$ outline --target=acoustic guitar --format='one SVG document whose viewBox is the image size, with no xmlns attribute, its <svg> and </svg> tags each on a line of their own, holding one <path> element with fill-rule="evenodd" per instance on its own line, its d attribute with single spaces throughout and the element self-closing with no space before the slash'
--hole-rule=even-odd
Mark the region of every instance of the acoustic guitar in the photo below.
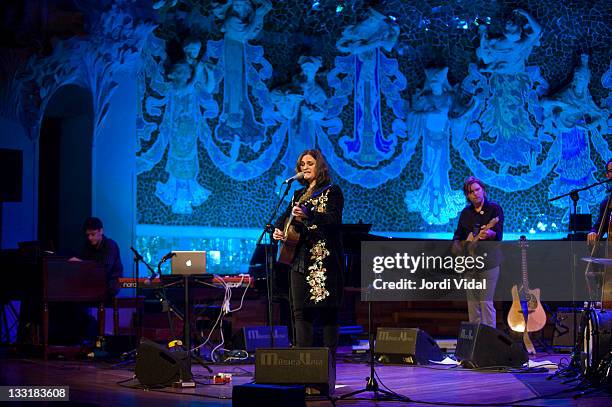
<svg viewBox="0 0 612 407">
<path fill-rule="evenodd" d="M 535 332 L 541 330 L 546 323 L 547 317 L 540 301 L 540 288 L 532 289 L 529 288 L 527 264 L 527 252 L 528 244 L 525 236 L 520 236 L 519 245 L 521 249 L 521 260 L 522 282 L 520 288 L 515 285 L 511 288 L 512 300 L 512 305 L 507 318 L 508 324 L 513 331 L 523 333 L 523 339 L 529 353 L 535 353 L 535 349 L 529 337 L 529 332 Z"/>
<path fill-rule="evenodd" d="M 285 238 L 281 243 L 277 262 L 283 264 L 287 265 L 291 265 L 296 253 L 296 248 L 300 238 L 300 234 L 292 223 L 294 218 L 293 214 L 292 212 L 287 219 L 283 230 Z"/>
</svg>

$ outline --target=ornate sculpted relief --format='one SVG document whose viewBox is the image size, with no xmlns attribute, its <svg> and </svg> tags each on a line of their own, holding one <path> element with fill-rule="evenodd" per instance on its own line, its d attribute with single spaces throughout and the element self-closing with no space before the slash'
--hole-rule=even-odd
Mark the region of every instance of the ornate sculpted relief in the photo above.
<svg viewBox="0 0 612 407">
<path fill-rule="evenodd" d="M 603 161 L 607 161 L 606 144 L 602 137 L 608 136 L 608 113 L 595 104 L 588 88 L 591 76 L 588 64 L 589 56 L 583 53 L 580 65 L 574 72 L 571 83 L 566 87 L 551 97 L 542 99 L 542 126 L 539 130 L 561 140 L 561 157 L 554 171 L 558 175 L 553 182 L 549 189 L 549 197 L 553 197 L 574 189 L 596 182 L 593 175 L 597 168 L 591 158 L 590 142 L 595 146 Z M 581 193 L 580 212 L 589 212 L 588 203 L 595 202 L 599 199 L 600 191 L 593 189 Z M 552 205 L 566 207 L 561 201 L 554 201 Z"/>
<path fill-rule="evenodd" d="M 432 68 L 426 70 L 426 81 L 422 90 L 414 95 L 411 109 L 408 115 L 407 124 L 408 128 L 412 130 L 416 136 L 422 138 L 422 155 L 421 170 L 424 179 L 419 189 L 415 191 L 407 191 L 405 198 L 405 202 L 409 210 L 420 213 L 423 219 L 429 224 L 446 224 L 451 219 L 455 218 L 465 205 L 465 197 L 462 190 L 452 190 L 449 181 L 449 173 L 451 169 L 450 152 L 450 140 L 453 130 L 462 136 L 467 123 L 470 119 L 476 105 L 473 100 L 470 106 L 463 106 L 457 94 L 457 89 L 453 89 L 447 79 L 448 67 L 436 69 Z"/>
<path fill-rule="evenodd" d="M 494 2 L 474 1 L 459 8 L 450 3 L 439 7 L 429 0 L 410 7 L 398 0 L 387 0 L 369 10 L 363 1 L 343 8 L 311 7 L 295 0 L 274 3 L 264 0 L 231 0 L 227 1 L 161 0 L 147 6 L 130 0 L 120 0 L 106 10 L 90 10 L 87 35 L 56 42 L 50 55 L 32 58 L 4 94 L 20 93 L 19 103 L 2 111 L 16 110 L 35 140 L 43 112 L 54 91 L 66 84 L 78 84 L 91 90 L 94 100 L 96 137 L 105 120 L 120 71 L 131 64 L 138 64 L 137 156 L 139 221 L 150 224 L 258 227 L 268 207 L 264 195 L 293 173 L 296 156 L 305 148 L 319 147 L 328 159 L 335 181 L 341 183 L 347 197 L 346 222 L 371 221 L 377 230 L 404 231 L 449 231 L 464 200 L 459 190 L 463 177 L 473 173 L 493 188 L 508 215 L 506 228 L 529 231 L 538 218 L 548 223 L 565 215 L 567 203 L 547 204 L 546 198 L 597 179 L 597 169 L 610 155 L 609 119 L 612 106 L 610 56 L 596 45 L 608 42 L 597 22 L 578 16 L 570 24 L 564 17 L 575 5 L 544 0 L 537 10 L 518 11 L 497 36 L 495 26 L 509 10 Z M 580 211 L 594 210 L 596 195 L 583 194 Z M 245 208 L 252 214 L 245 220 L 239 215 Z M 592 53 L 577 64 L 579 53 Z M 233 190 L 248 198 L 237 200 Z M 589 38 L 580 38 L 579 33 L 589 31 Z M 278 78 L 290 79 L 278 87 Z M 521 204 L 514 197 L 520 190 Z M 144 15 L 153 23 L 142 23 Z M 592 7 L 601 12 L 599 2 Z"/>
<path fill-rule="evenodd" d="M 148 84 L 154 93 L 145 97 L 145 112 L 157 122 L 162 121 L 157 128 L 158 133 L 157 138 L 147 151 L 137 157 L 137 174 L 148 171 L 161 160 L 167 150 L 167 160 L 165 168 L 169 179 L 165 182 L 157 181 L 155 195 L 166 205 L 171 206 L 174 213 L 187 214 L 192 213 L 192 208 L 200 205 L 210 196 L 210 191 L 202 187 L 197 181 L 200 166 L 198 156 L 198 141 L 208 136 L 205 120 L 200 108 L 206 103 L 206 98 L 215 86 L 212 67 L 201 61 L 199 56 L 201 52 L 201 42 L 196 39 L 189 39 L 183 46 L 185 57 L 171 66 L 166 79 L 159 73 L 164 71 L 160 60 L 156 65 L 153 58 L 149 60 L 152 76 Z M 153 131 L 152 122 L 143 118 L 143 123 L 150 122 L 141 128 L 141 139 L 149 140 Z M 153 37 L 150 50 L 151 55 L 163 55 L 162 43 Z"/>
<path fill-rule="evenodd" d="M 550 138 L 539 138 L 532 117 L 538 107 L 538 97 L 546 91 L 548 84 L 541 76 L 538 67 L 526 67 L 526 62 L 533 48 L 539 44 L 541 33 L 541 27 L 529 14 L 522 10 L 515 10 L 515 14 L 523 17 L 528 22 L 522 27 L 516 22 L 511 21 L 507 23 L 501 38 L 488 37 L 486 25 L 480 25 L 480 44 L 475 53 L 485 66 L 479 69 L 472 65 L 469 73 L 464 82 L 464 89 L 479 98 L 480 107 L 477 117 L 466 133 L 468 140 L 479 140 L 477 153 L 466 140 L 455 138 L 455 144 L 471 170 L 488 184 L 510 192 L 531 187 L 545 178 L 558 158 L 560 151 L 560 143 L 554 143 L 546 153 L 547 159 L 538 165 L 538 158 L 543 150 L 543 145 L 552 142 Z M 497 171 L 491 170 L 487 162 L 494 162 L 500 167 Z M 519 175 L 511 168 L 526 167 Z"/>
<path fill-rule="evenodd" d="M 38 131 L 46 105 L 57 89 L 67 84 L 76 84 L 90 90 L 93 96 L 94 122 L 94 143 L 97 138 L 109 108 L 109 101 L 117 85 L 116 74 L 133 66 L 138 62 L 139 51 L 153 27 L 148 24 L 133 19 L 127 4 L 119 3 L 104 11 L 90 10 L 92 19 L 89 38 L 73 38 L 57 42 L 49 56 L 35 56 L 30 59 L 20 79 L 21 85 L 19 102 L 19 108 L 25 121 L 24 126 L 30 130 L 30 137 L 35 140 L 38 136 Z"/>
<path fill-rule="evenodd" d="M 329 86 L 335 90 L 330 102 L 330 111 L 340 113 L 345 107 L 352 95 L 354 127 L 346 130 L 353 133 L 336 140 L 326 137 L 319 138 L 319 145 L 334 169 L 347 181 L 370 188 L 378 186 L 399 175 L 412 156 L 417 141 L 407 134 L 405 123 L 407 103 L 402 99 L 400 93 L 406 86 L 406 79 L 399 70 L 397 61 L 385 55 L 383 50 L 390 51 L 396 43 L 399 33 L 399 27 L 387 17 L 374 10 L 370 10 L 368 17 L 363 22 L 346 27 L 336 44 L 337 50 L 350 55 L 336 57 L 336 65 L 328 75 Z M 391 109 L 391 121 L 386 128 L 383 118 L 385 109 Z M 337 154 L 334 144 L 338 144 L 342 155 Z"/>
</svg>

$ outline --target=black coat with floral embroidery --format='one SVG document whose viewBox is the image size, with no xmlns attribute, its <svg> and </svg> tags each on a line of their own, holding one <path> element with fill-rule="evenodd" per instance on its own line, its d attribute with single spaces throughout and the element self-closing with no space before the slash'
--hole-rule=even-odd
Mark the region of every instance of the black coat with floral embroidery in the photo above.
<svg viewBox="0 0 612 407">
<path fill-rule="evenodd" d="M 296 229 L 300 235 L 300 239 L 296 248 L 296 252 L 291 269 L 304 275 L 303 283 L 308 294 L 304 300 L 304 305 L 308 307 L 314 306 L 337 307 L 341 305 L 343 289 L 343 255 L 341 235 L 342 216 L 344 200 L 341 189 L 336 185 L 329 184 L 317 185 L 311 196 L 302 203 L 302 207 L 307 216 L 302 222 L 293 221 Z M 306 191 L 306 187 L 295 191 L 290 204 L 274 226 L 282 230 L 287 219 L 290 215 L 293 206 Z"/>
</svg>

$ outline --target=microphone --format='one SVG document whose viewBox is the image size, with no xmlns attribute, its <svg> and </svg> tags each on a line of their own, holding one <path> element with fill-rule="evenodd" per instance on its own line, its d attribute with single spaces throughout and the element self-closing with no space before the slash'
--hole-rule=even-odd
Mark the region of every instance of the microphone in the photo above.
<svg viewBox="0 0 612 407">
<path fill-rule="evenodd" d="M 287 179 L 282 183 L 285 184 L 289 184 L 293 182 L 295 179 L 300 180 L 304 178 L 304 173 L 302 172 L 300 172 Z"/>
<path fill-rule="evenodd" d="M 172 252 L 170 252 L 168 253 L 161 258 L 160 264 L 166 261 L 175 256 L 176 256 L 176 253 Z"/>
</svg>

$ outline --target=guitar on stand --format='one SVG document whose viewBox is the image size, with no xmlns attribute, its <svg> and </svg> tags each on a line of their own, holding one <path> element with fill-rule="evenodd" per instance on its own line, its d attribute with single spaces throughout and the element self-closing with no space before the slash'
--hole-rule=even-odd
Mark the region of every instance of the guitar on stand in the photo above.
<svg viewBox="0 0 612 407">
<path fill-rule="evenodd" d="M 527 252 L 528 244 L 525 236 L 521 236 L 519 242 L 521 250 L 521 260 L 522 282 L 520 288 L 515 285 L 511 289 L 512 299 L 512 305 L 507 318 L 508 324 L 513 331 L 523 333 L 523 341 L 529 354 L 536 354 L 535 349 L 529 336 L 529 332 L 536 332 L 541 330 L 546 323 L 547 317 L 540 301 L 540 288 L 532 289 L 529 288 L 527 264 Z"/>
</svg>

